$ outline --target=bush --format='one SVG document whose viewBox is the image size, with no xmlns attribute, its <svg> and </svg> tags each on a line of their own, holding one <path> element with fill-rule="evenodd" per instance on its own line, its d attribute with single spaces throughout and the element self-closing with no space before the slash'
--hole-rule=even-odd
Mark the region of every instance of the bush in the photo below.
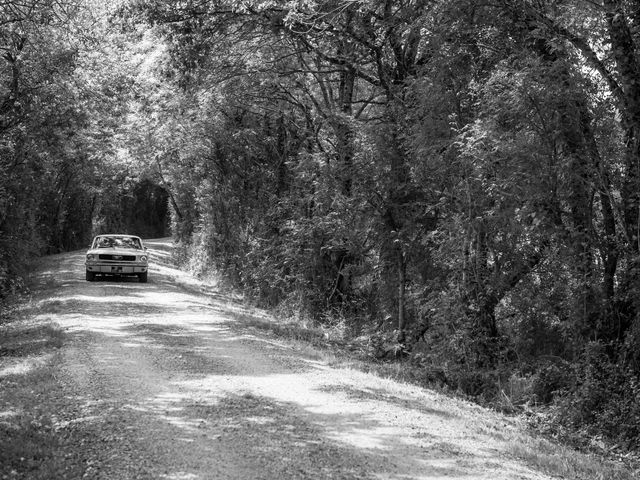
<svg viewBox="0 0 640 480">
<path fill-rule="evenodd" d="M 605 345 L 595 342 L 586 347 L 580 359 L 574 366 L 575 381 L 571 388 L 559 399 L 555 422 L 583 436 L 601 436 L 626 448 L 631 449 L 640 447 L 640 378 L 627 366 L 611 361 L 607 355 Z"/>
<path fill-rule="evenodd" d="M 535 397 L 536 403 L 546 404 L 550 404 L 557 393 L 566 391 L 570 386 L 571 380 L 573 376 L 573 372 L 570 365 L 566 362 L 560 360 L 554 363 L 549 363 L 540 367 L 534 376 L 532 387 L 532 393 Z"/>
</svg>

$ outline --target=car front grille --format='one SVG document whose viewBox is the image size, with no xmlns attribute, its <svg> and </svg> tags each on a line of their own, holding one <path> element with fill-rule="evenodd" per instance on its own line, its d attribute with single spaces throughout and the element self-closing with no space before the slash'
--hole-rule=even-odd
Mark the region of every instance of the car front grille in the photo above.
<svg viewBox="0 0 640 480">
<path fill-rule="evenodd" d="M 133 255 L 123 255 L 103 254 L 99 254 L 98 258 L 101 260 L 127 261 L 135 261 L 137 256 Z"/>
</svg>

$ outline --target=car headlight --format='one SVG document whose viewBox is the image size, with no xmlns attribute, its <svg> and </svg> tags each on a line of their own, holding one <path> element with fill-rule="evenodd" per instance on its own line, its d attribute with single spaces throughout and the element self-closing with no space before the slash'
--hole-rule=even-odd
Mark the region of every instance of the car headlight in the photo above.
<svg viewBox="0 0 640 480">
<path fill-rule="evenodd" d="M 94 260 L 95 255 L 93 254 L 87 254 L 86 257 L 87 260 Z"/>
<path fill-rule="evenodd" d="M 146 255 L 142 255 L 140 258 L 140 261 L 145 262 L 147 261 L 147 257 Z"/>
</svg>

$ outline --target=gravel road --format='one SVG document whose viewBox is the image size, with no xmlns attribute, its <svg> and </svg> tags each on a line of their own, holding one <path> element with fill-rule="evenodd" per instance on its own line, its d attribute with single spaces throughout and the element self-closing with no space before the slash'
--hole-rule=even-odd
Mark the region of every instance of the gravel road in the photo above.
<svg viewBox="0 0 640 480">
<path fill-rule="evenodd" d="M 237 299 L 205 286 L 174 269 L 167 262 L 171 246 L 168 239 L 148 242 L 153 263 L 147 285 L 132 279 L 85 282 L 82 252 L 47 257 L 37 274 L 32 322 L 55 321 L 65 332 L 65 340 L 57 355 L 57 387 L 37 400 L 55 410 L 53 429 L 67 447 L 61 458 L 68 478 L 113 479 L 476 479 L 547 479 L 508 454 L 510 434 L 518 427 L 511 420 L 468 403 L 413 386 L 401 384 L 347 368 L 332 367 L 310 347 L 278 339 L 251 327 L 244 319 L 248 313 Z"/>
</svg>

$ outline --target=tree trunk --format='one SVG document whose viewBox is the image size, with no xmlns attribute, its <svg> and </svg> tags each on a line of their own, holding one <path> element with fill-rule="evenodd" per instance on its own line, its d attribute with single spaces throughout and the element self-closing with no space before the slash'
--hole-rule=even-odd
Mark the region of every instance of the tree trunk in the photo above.
<svg viewBox="0 0 640 480">
<path fill-rule="evenodd" d="M 637 59 L 638 49 L 634 41 L 632 31 L 626 16 L 623 3 L 619 0 L 604 0 L 603 4 L 605 8 L 607 23 L 611 45 L 611 49 L 615 62 L 623 98 L 620 107 L 623 126 L 626 132 L 625 180 L 621 190 L 624 214 L 625 232 L 631 249 L 636 252 L 640 251 L 640 233 L 639 229 L 640 197 L 640 84 L 638 80 L 640 76 L 640 66 Z"/>
<path fill-rule="evenodd" d="M 334 125 L 334 130 L 337 140 L 336 151 L 337 155 L 338 171 L 340 179 L 341 189 L 341 193 L 346 197 L 351 197 L 352 193 L 353 172 L 354 140 L 355 135 L 351 124 L 353 99 L 355 80 L 355 70 L 349 66 L 345 66 L 344 70 L 340 74 L 339 103 L 340 109 L 340 113 L 335 116 Z"/>
<path fill-rule="evenodd" d="M 401 247 L 398 247 L 398 262 L 397 266 L 398 270 L 398 337 L 397 339 L 399 343 L 403 343 L 405 340 L 405 299 L 406 277 L 406 257 Z"/>
</svg>

